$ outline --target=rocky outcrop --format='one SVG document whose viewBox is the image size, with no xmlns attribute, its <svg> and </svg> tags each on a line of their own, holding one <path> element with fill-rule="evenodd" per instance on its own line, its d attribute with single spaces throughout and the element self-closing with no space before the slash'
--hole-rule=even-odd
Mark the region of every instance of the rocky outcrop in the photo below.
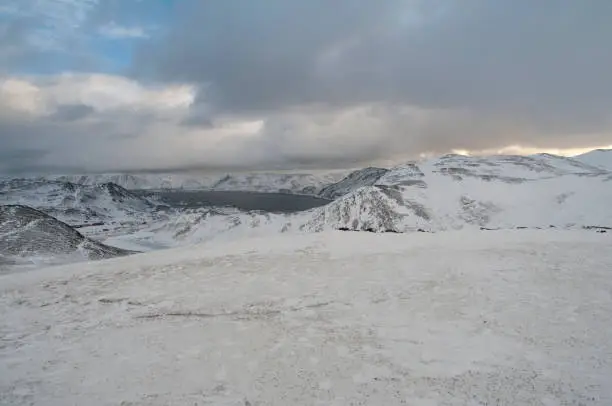
<svg viewBox="0 0 612 406">
<path fill-rule="evenodd" d="M 332 200 L 350 193 L 362 187 L 374 185 L 383 175 L 388 172 L 388 169 L 372 167 L 369 167 L 352 172 L 339 182 L 324 187 L 319 193 L 319 197 Z"/>
<path fill-rule="evenodd" d="M 72 227 L 42 212 L 23 205 L 2 205 L 0 209 L 0 255 L 5 263 L 17 263 L 42 261 L 51 263 L 60 262 L 71 262 L 77 260 L 88 260 L 109 258 L 131 254 L 133 252 L 102 244 L 87 238 Z"/>
</svg>

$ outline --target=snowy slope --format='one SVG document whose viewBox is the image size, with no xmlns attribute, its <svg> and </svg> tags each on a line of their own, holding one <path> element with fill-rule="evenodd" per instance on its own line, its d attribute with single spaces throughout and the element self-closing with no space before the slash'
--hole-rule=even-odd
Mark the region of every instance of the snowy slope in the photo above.
<svg viewBox="0 0 612 406">
<path fill-rule="evenodd" d="M 265 235 L 271 235 L 296 230 L 291 226 L 294 216 L 261 212 L 246 212 L 231 208 L 213 208 L 191 209 L 171 212 L 164 218 L 151 221 L 147 226 L 141 227 L 135 232 L 126 234 L 120 233 L 103 239 L 104 243 L 122 248 L 143 251 L 181 246 L 213 241 L 225 241 Z"/>
<path fill-rule="evenodd" d="M 534 157 L 511 156 L 474 157 L 451 155 L 419 163 L 412 163 L 394 168 L 383 175 L 374 185 L 356 190 L 315 211 L 302 229 L 312 231 L 345 228 L 353 230 L 392 231 L 402 232 L 418 230 L 433 231 L 470 227 L 511 228 L 519 226 L 532 227 L 549 227 L 612 226 L 612 184 L 610 174 L 600 169 L 569 158 L 543 154 Z"/>
<path fill-rule="evenodd" d="M 612 149 L 597 149 L 573 158 L 577 160 L 586 164 L 594 166 L 610 171 L 612 171 Z"/>
<path fill-rule="evenodd" d="M 612 405 L 612 296 L 610 234 L 555 230 L 476 232 L 457 232 L 409 235 L 331 232 L 294 237 L 281 236 L 224 244 L 215 243 L 98 262 L 0 276 L 0 405 L 148 405 L 570 405 Z"/>
<path fill-rule="evenodd" d="M 157 174 L 146 173 L 142 174 L 108 174 L 86 175 L 64 175 L 48 176 L 40 179 L 54 180 L 86 185 L 92 185 L 111 182 L 119 185 L 127 189 L 199 189 L 227 191 L 289 192 L 293 193 L 316 194 L 323 186 L 337 181 L 344 176 L 345 171 L 336 171 L 327 173 L 308 174 L 292 173 L 239 173 L 223 175 L 207 174 L 181 173 Z"/>
<path fill-rule="evenodd" d="M 86 238 L 76 230 L 64 223 L 42 212 L 26 206 L 14 205 L 1 205 L 0 210 L 0 265 L 14 265 L 75 262 L 81 260 L 110 258 L 129 254 L 130 252 L 102 244 Z"/>
</svg>

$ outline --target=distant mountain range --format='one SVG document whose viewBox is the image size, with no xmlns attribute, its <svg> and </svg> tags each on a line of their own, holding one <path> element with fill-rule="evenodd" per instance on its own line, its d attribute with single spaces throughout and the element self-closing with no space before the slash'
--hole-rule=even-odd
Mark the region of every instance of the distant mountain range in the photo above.
<svg viewBox="0 0 612 406">
<path fill-rule="evenodd" d="M 67 182 L 82 185 L 93 185 L 103 183 L 114 183 L 128 190 L 137 189 L 177 189 L 227 191 L 247 191 L 293 193 L 314 195 L 318 193 L 322 187 L 340 180 L 348 171 L 335 171 L 318 174 L 288 173 L 239 173 L 223 175 L 199 175 L 191 173 L 154 174 L 150 173 L 136 174 L 112 174 L 78 175 L 52 175 L 34 178 L 35 180 Z"/>
<path fill-rule="evenodd" d="M 453 155 L 408 163 L 391 168 L 368 167 L 351 172 L 342 177 L 337 175 L 253 174 L 229 175 L 202 186 L 204 181 L 182 179 L 166 183 L 160 181 L 163 177 L 138 178 L 134 175 L 97 175 L 93 177 L 54 177 L 0 181 L 0 204 L 13 206 L 3 206 L 3 227 L 0 236 L 0 255 L 13 258 L 19 243 L 28 248 L 20 251 L 19 257 L 42 255 L 47 257 L 57 250 L 57 257 L 65 258 L 78 247 L 86 246 L 88 254 L 69 258 L 101 258 L 129 253 L 125 250 L 113 251 L 112 245 L 136 251 L 170 247 L 222 238 L 232 238 L 282 232 L 313 232 L 335 230 L 383 232 L 440 231 L 465 228 L 499 229 L 516 228 L 596 228 L 604 233 L 612 224 L 612 150 L 598 150 L 573 158 L 544 154 L 529 156 L 502 155 L 485 157 Z M 113 179 L 131 187 L 159 188 L 163 185 L 187 189 L 198 185 L 207 190 L 235 190 L 269 192 L 306 193 L 333 200 L 325 206 L 293 214 L 278 214 L 242 211 L 224 208 L 181 209 L 167 207 L 153 199 L 135 193 L 109 180 Z M 49 243 L 38 253 L 35 245 L 25 245 L 32 224 L 54 224 L 36 232 L 36 241 L 52 241 L 57 236 L 60 245 Z M 20 236 L 17 245 L 12 242 L 13 236 Z"/>
<path fill-rule="evenodd" d="M 92 185 L 82 185 L 61 181 L 49 180 L 14 179 L 0 182 L 0 204 L 15 204 L 26 205 L 42 211 L 72 225 L 79 225 L 110 220 L 133 219 L 142 213 L 149 213 L 157 204 L 144 197 L 138 196 L 120 186 L 113 183 L 104 183 Z"/>
</svg>

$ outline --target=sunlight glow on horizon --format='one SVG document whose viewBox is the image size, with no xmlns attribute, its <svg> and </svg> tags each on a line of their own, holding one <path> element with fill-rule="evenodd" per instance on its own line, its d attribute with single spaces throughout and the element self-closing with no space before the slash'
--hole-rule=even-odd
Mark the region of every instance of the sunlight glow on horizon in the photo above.
<svg viewBox="0 0 612 406">
<path fill-rule="evenodd" d="M 452 150 L 452 153 L 469 156 L 470 155 L 532 155 L 540 153 L 547 153 L 562 156 L 571 157 L 579 155 L 598 149 L 612 149 L 612 145 L 583 148 L 568 148 L 564 149 L 546 148 L 523 147 L 519 145 L 515 145 L 509 146 L 500 149 L 496 149 L 473 151 L 462 149 L 456 149 Z"/>
</svg>

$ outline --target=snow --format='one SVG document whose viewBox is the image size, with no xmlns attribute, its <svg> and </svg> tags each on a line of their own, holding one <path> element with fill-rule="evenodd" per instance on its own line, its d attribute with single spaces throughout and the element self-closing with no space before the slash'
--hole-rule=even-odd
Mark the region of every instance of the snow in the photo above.
<svg viewBox="0 0 612 406">
<path fill-rule="evenodd" d="M 123 220 L 136 221 L 145 217 L 149 217 L 149 211 L 154 208 L 154 203 L 142 197 L 137 196 L 125 189 L 113 184 L 82 185 L 56 181 L 48 181 L 21 179 L 14 179 L 9 181 L 0 182 L 0 203 L 26 205 L 44 211 L 60 220 L 72 225 L 83 224 L 112 219 L 118 221 Z"/>
<path fill-rule="evenodd" d="M 72 225 L 88 225 L 77 229 L 86 237 L 108 245 L 136 251 L 148 251 L 212 241 L 280 234 L 290 235 L 308 232 L 338 229 L 403 232 L 490 228 L 496 229 L 529 228 L 579 228 L 593 226 L 612 227 L 612 173 L 579 160 L 547 154 L 539 154 L 529 157 L 506 155 L 483 157 L 449 155 L 417 162 L 411 162 L 389 169 L 367 168 L 353 172 L 338 182 L 322 188 L 320 193 L 338 198 L 324 207 L 293 214 L 275 214 L 259 212 L 244 212 L 216 208 L 186 209 L 157 207 L 154 200 L 145 198 L 112 184 L 92 186 L 53 181 L 14 180 L 0 183 L 0 200 L 5 203 L 30 205 Z M 216 188 L 300 191 L 303 186 L 327 179 L 322 172 L 316 175 L 255 173 L 226 176 L 208 187 Z M 136 183 L 137 175 L 123 175 L 112 180 Z M 173 179 L 185 187 L 186 174 L 177 174 Z M 163 174 L 147 174 L 154 179 L 166 179 Z M 86 183 L 99 178 L 71 179 Z"/>
<path fill-rule="evenodd" d="M 0 404 L 21 405 L 301 405 L 342 405 L 353 404 L 402 405 L 563 404 L 612 405 L 612 294 L 610 235 L 584 231 L 528 230 L 482 232 L 465 230 L 433 234 L 386 234 L 331 232 L 237 239 L 90 263 L 42 269 L 0 276 L 0 334 Z"/>
<path fill-rule="evenodd" d="M 213 241 L 225 241 L 250 237 L 273 235 L 291 230 L 291 221 L 294 217 L 289 215 L 257 212 L 246 212 L 231 208 L 220 208 L 186 210 L 170 213 L 167 218 L 151 222 L 135 231 L 127 232 L 125 228 L 119 230 L 118 234 L 103 239 L 104 244 L 130 250 L 147 251 Z"/>
<path fill-rule="evenodd" d="M 308 230 L 318 230 L 345 228 L 360 230 L 409 232 L 420 229 L 428 231 L 483 227 L 492 228 L 538 227 L 543 228 L 553 227 L 612 226 L 612 186 L 610 173 L 569 158 L 542 154 L 534 157 L 509 156 L 475 157 L 452 155 L 417 163 L 410 163 L 390 169 L 372 186 L 359 188 L 339 198 L 327 206 L 315 210 L 303 227 Z"/>
<path fill-rule="evenodd" d="M 597 149 L 575 157 L 575 159 L 581 162 L 604 169 L 608 171 L 612 171 L 612 149 Z"/>
<path fill-rule="evenodd" d="M 270 173 L 262 172 L 222 174 L 182 172 L 174 173 L 144 173 L 126 174 L 116 173 L 81 175 L 57 175 L 47 176 L 38 179 L 53 180 L 88 185 L 112 182 L 128 189 L 201 189 L 221 191 L 243 191 L 274 192 L 285 191 L 295 193 L 301 193 L 314 194 L 325 185 L 340 180 L 347 172 L 343 170 L 336 170 L 326 172 L 318 171 L 314 173 Z"/>
</svg>

